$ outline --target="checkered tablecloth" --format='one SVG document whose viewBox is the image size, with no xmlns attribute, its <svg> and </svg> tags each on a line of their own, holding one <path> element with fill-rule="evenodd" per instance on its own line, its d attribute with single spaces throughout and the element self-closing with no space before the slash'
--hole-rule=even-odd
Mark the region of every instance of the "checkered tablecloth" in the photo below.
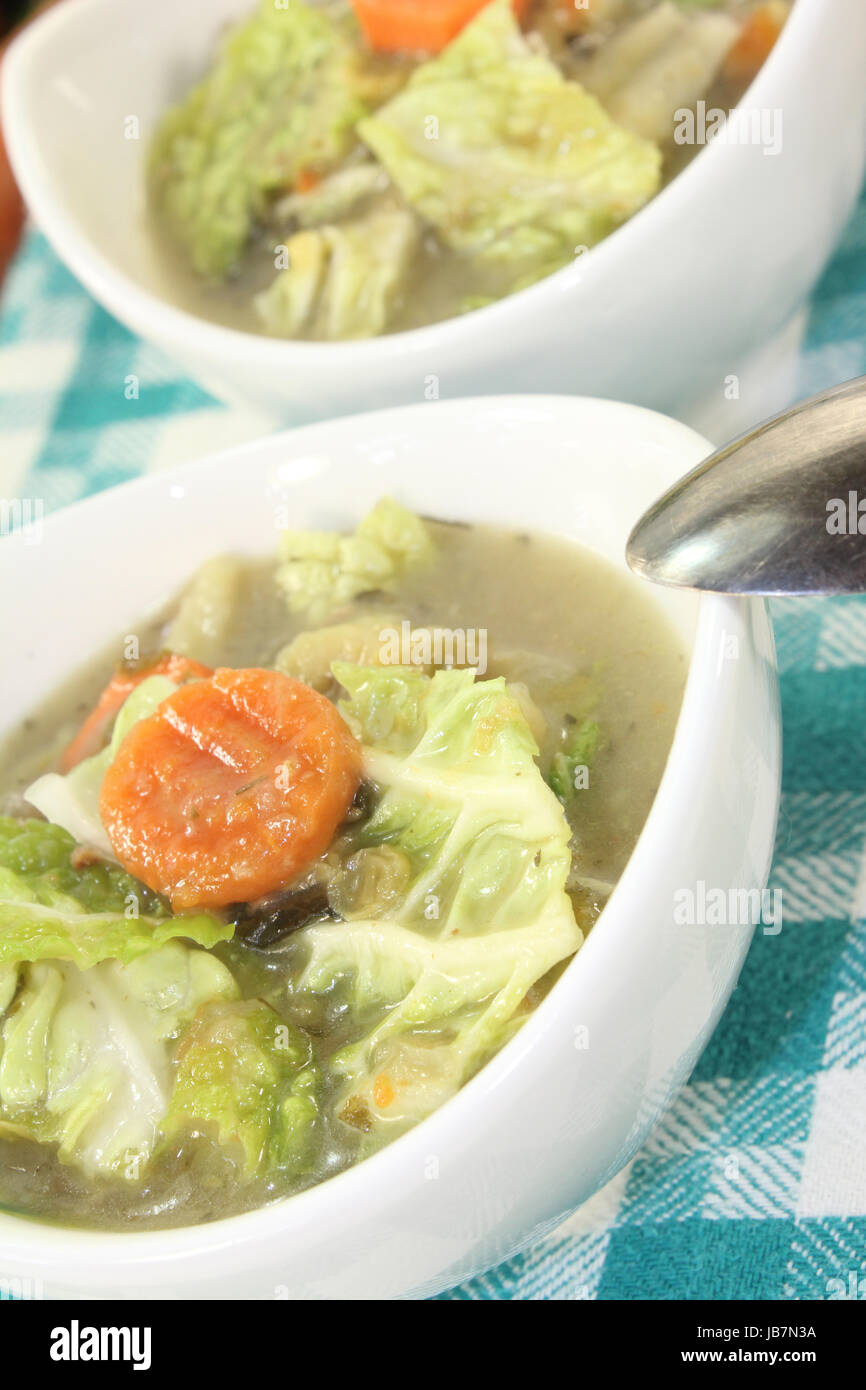
<svg viewBox="0 0 866 1390">
<path fill-rule="evenodd" d="M 778 936 L 757 935 L 731 1004 L 689 1083 L 641 1153 L 618 1177 L 556 1232 L 527 1252 L 444 1296 L 448 1298 L 806 1299 L 866 1295 L 866 737 L 866 600 L 790 601 L 774 603 L 785 728 L 783 803 L 773 882 L 784 894 L 784 927 Z M 269 421 L 219 406 L 154 350 L 130 336 L 89 298 L 36 234 L 29 235 L 0 297 L 0 497 L 40 497 L 48 510 L 137 475 L 264 432 Z M 866 372 L 866 196 L 810 308 L 798 396 Z"/>
</svg>

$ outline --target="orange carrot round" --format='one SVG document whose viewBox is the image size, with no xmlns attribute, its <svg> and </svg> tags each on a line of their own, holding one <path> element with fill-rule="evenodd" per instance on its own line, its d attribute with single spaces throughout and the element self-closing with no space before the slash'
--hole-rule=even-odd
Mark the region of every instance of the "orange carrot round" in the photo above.
<svg viewBox="0 0 866 1390">
<path fill-rule="evenodd" d="M 139 669 L 120 667 L 103 690 L 94 708 L 66 749 L 61 760 L 61 770 L 67 772 L 86 758 L 98 753 L 107 743 L 113 721 L 127 698 L 137 686 L 150 676 L 161 675 L 179 684 L 191 679 L 206 678 L 212 674 L 211 669 L 177 653 L 165 653 L 156 661 Z"/>
<path fill-rule="evenodd" d="M 352 802 L 361 775 L 361 749 L 335 707 L 325 697 L 300 682 L 273 670 L 217 670 L 209 680 L 187 684 L 164 701 L 152 716 L 137 723 L 125 737 L 103 781 L 99 811 L 120 864 L 154 890 L 167 896 L 176 910 L 219 906 L 260 898 L 283 887 L 326 850 Z"/>
<path fill-rule="evenodd" d="M 490 0 L 352 0 L 365 38 L 375 50 L 384 52 L 407 51 L 422 51 L 438 54 Z M 523 17 L 530 0 L 513 0 L 513 7 L 518 17 Z"/>
</svg>

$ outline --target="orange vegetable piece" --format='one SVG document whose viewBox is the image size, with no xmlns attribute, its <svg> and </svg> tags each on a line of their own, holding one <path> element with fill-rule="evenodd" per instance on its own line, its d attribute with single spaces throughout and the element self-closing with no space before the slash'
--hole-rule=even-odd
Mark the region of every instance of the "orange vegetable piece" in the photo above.
<svg viewBox="0 0 866 1390">
<path fill-rule="evenodd" d="M 771 52 L 784 26 L 789 12 L 784 0 L 768 0 L 752 12 L 745 21 L 739 36 L 727 54 L 723 71 L 728 80 L 739 83 L 749 82 L 756 76 Z"/>
<path fill-rule="evenodd" d="M 374 49 L 387 52 L 404 51 L 423 51 L 438 54 L 490 0 L 352 0 L 365 38 Z M 528 8 L 529 0 L 512 0 L 515 12 L 520 19 Z"/>
<path fill-rule="evenodd" d="M 309 864 L 325 852 L 351 804 L 361 776 L 361 749 L 337 710 L 322 694 L 277 671 L 218 669 L 210 679 L 185 685 L 161 704 L 153 716 L 138 722 L 124 739 L 104 779 L 99 812 L 120 864 L 154 890 L 167 896 L 176 910 L 220 906 L 261 898 L 287 885 Z"/>
<path fill-rule="evenodd" d="M 574 35 L 582 32 L 588 27 L 591 17 L 591 8 L 576 7 L 575 0 L 557 0 L 555 7 L 555 17 L 560 28 L 565 35 Z"/>
<path fill-rule="evenodd" d="M 166 653 L 155 662 L 138 670 L 120 667 L 103 690 L 96 705 L 66 749 L 61 760 L 61 770 L 66 773 L 83 760 L 99 752 L 106 744 L 114 719 L 127 698 L 137 686 L 150 676 L 163 675 L 177 684 L 196 678 L 208 678 L 212 673 L 211 669 L 179 654 Z"/>
<path fill-rule="evenodd" d="M 304 168 L 298 174 L 295 181 L 295 191 L 302 194 L 313 190 L 321 181 L 321 175 L 311 168 Z"/>
<path fill-rule="evenodd" d="M 387 1075 L 381 1073 L 375 1080 L 373 1088 L 373 1098 L 376 1105 L 379 1109 L 386 1109 L 392 1104 L 395 1098 L 395 1091 Z"/>
</svg>

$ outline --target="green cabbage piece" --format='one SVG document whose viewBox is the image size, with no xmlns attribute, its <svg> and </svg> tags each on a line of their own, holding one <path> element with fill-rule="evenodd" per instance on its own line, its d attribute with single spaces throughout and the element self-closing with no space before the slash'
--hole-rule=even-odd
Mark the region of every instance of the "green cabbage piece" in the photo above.
<svg viewBox="0 0 866 1390">
<path fill-rule="evenodd" d="M 14 997 L 17 987 L 19 970 L 17 965 L 5 965 L 0 967 L 0 1018 L 6 1010 Z"/>
<path fill-rule="evenodd" d="M 138 1182 L 153 1151 L 161 1121 L 169 1106 L 173 1082 L 172 1059 L 175 1041 L 203 1003 L 233 999 L 238 991 L 230 972 L 211 954 L 173 942 L 126 965 L 110 961 L 83 972 L 67 962 L 42 962 L 21 967 L 17 994 L 8 1003 L 0 1034 L 0 1137 L 29 1139 L 57 1146 L 60 1159 L 90 1174 L 103 1174 Z"/>
<path fill-rule="evenodd" d="M 307 1172 L 314 1158 L 318 1128 L 318 1076 L 311 1064 L 311 1047 L 300 1031 L 285 1023 L 270 1006 L 259 1000 L 212 1004 L 199 1012 L 178 1049 L 176 1080 L 170 1104 L 160 1131 L 165 1142 L 191 1132 L 214 1138 L 248 1178 L 278 1169 L 298 1173 Z"/>
<path fill-rule="evenodd" d="M 422 520 L 390 498 L 380 500 L 351 536 L 343 536 L 331 531 L 285 531 L 280 535 L 277 580 L 285 594 L 291 611 L 304 614 L 314 622 L 323 622 L 340 607 L 366 591 L 392 592 L 402 576 L 409 570 L 426 562 L 432 557 L 433 549 L 427 528 Z"/>
<path fill-rule="evenodd" d="M 577 775 L 579 769 L 590 769 L 598 751 L 601 735 L 601 725 L 595 720 L 587 718 L 578 722 L 568 733 L 563 747 L 554 754 L 549 774 L 550 785 L 563 804 L 569 805 L 578 792 Z"/>
<path fill-rule="evenodd" d="M 99 813 L 99 799 L 103 778 L 125 736 L 138 721 L 151 716 L 162 702 L 177 690 L 177 685 L 165 677 L 156 675 L 147 678 L 127 696 L 115 719 L 110 743 L 99 753 L 81 762 L 67 774 L 46 773 L 25 789 L 24 798 L 54 824 L 61 826 L 71 834 L 76 842 L 96 850 L 108 858 L 113 858 L 113 850 Z"/>
<path fill-rule="evenodd" d="M 413 214 L 402 208 L 381 208 L 353 221 L 299 231 L 287 241 L 288 266 L 279 272 L 268 289 L 254 298 L 256 310 L 269 333 L 290 338 L 305 333 L 316 339 L 336 341 L 376 336 L 386 328 L 392 307 L 405 282 L 419 238 L 419 226 Z"/>
<path fill-rule="evenodd" d="M 592 246 L 633 214 L 659 190 L 662 160 L 658 147 L 615 124 L 594 97 L 564 77 L 554 63 L 523 38 L 509 0 L 493 0 L 438 57 L 420 66 L 400 93 L 357 127 L 363 140 L 385 166 L 395 186 L 449 247 L 486 263 L 504 267 L 527 282 L 570 261 L 579 247 Z"/>
<path fill-rule="evenodd" d="M 35 819 L 0 818 L 0 968 L 21 962 L 56 960 L 72 962 L 82 970 L 110 958 L 128 963 L 176 938 L 184 938 L 209 948 L 233 935 L 233 927 L 209 915 L 173 916 L 163 901 L 118 866 L 93 862 L 76 869 L 70 860 L 76 843 L 63 828 Z"/>
<path fill-rule="evenodd" d="M 263 219 L 271 198 L 292 188 L 303 168 L 323 173 L 335 167 L 354 144 L 354 126 L 367 109 L 358 94 L 357 54 L 350 33 L 321 10 L 296 0 L 262 0 L 254 16 L 229 33 L 209 74 L 161 121 L 151 148 L 151 171 L 155 197 L 170 230 L 197 272 L 223 278 L 240 258 L 257 220 Z"/>
<path fill-rule="evenodd" d="M 332 1067 L 345 1078 L 341 1115 L 375 1137 L 420 1119 L 450 1094 L 519 1026 L 531 987 L 579 948 L 582 940 L 565 887 L 570 867 L 569 829 L 560 804 L 534 762 L 537 749 L 519 703 L 501 678 L 478 682 L 471 670 L 438 671 L 432 678 L 410 668 L 358 668 L 337 663 L 333 673 L 350 695 L 340 708 L 364 744 L 366 773 L 381 793 L 373 815 L 358 832 L 358 848 L 388 847 L 406 857 L 410 869 L 406 890 L 375 915 L 308 927 L 297 935 L 309 952 L 300 987 L 318 993 L 346 987 L 354 1019 L 365 1021 L 362 1034 L 332 1058 Z"/>
</svg>

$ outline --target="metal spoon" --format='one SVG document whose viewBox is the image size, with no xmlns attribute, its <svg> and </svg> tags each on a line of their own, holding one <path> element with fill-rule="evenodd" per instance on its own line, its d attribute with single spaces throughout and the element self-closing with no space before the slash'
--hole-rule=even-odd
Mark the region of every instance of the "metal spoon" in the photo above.
<svg viewBox="0 0 866 1390">
<path fill-rule="evenodd" d="M 862 377 L 808 399 L 714 453 L 651 506 L 631 532 L 626 549 L 627 562 L 637 575 L 662 585 L 736 594 L 774 595 L 866 593 L 866 377 Z"/>
</svg>

